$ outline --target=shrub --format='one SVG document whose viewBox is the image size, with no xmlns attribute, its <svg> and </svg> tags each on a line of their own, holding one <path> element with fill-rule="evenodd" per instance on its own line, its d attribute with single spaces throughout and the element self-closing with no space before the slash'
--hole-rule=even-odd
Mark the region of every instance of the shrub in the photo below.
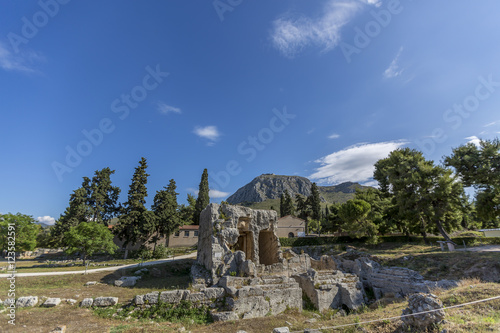
<svg viewBox="0 0 500 333">
<path fill-rule="evenodd" d="M 166 246 L 159 244 L 161 245 L 157 245 L 155 249 L 152 253 L 152 258 L 155 259 L 161 259 L 166 258 L 169 254 L 169 249 L 165 247 Z"/>
</svg>

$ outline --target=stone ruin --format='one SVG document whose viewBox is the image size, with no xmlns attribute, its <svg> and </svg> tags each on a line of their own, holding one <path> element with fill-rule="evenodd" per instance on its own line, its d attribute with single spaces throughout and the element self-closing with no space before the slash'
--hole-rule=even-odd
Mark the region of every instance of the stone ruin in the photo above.
<svg viewBox="0 0 500 333">
<path fill-rule="evenodd" d="M 226 295 L 225 307 L 222 312 L 224 318 L 251 318 L 280 313 L 289 308 L 302 309 L 303 295 L 308 297 L 319 310 L 345 306 L 350 309 L 355 309 L 365 303 L 365 295 L 362 284 L 356 275 L 331 269 L 336 265 L 334 261 L 312 259 L 309 255 L 290 252 L 284 257 L 277 234 L 277 212 L 270 210 L 254 210 L 246 207 L 226 205 L 210 204 L 201 212 L 198 245 L 197 264 L 192 267 L 193 287 L 203 292 L 211 288 L 224 288 Z"/>
<path fill-rule="evenodd" d="M 277 232 L 277 212 L 270 210 L 255 210 L 245 207 L 211 203 L 203 210 L 200 217 L 197 263 L 192 266 L 191 273 L 193 282 L 191 290 L 181 290 L 158 292 L 136 296 L 135 305 L 154 304 L 159 301 L 177 303 L 183 300 L 191 301 L 195 305 L 206 305 L 210 307 L 214 320 L 234 320 L 242 318 L 254 318 L 278 314 L 289 308 L 295 308 L 301 311 L 303 306 L 303 299 L 307 298 L 318 310 L 323 311 L 329 308 L 351 310 L 357 309 L 368 301 L 366 290 L 372 291 L 372 295 L 376 300 L 385 297 L 399 297 L 418 292 L 427 292 L 436 287 L 446 288 L 457 286 L 455 281 L 426 281 L 416 272 L 403 268 L 389 268 L 383 267 L 368 256 L 353 255 L 352 251 L 342 256 L 311 256 L 303 251 L 287 251 L 283 254 Z"/>
</svg>

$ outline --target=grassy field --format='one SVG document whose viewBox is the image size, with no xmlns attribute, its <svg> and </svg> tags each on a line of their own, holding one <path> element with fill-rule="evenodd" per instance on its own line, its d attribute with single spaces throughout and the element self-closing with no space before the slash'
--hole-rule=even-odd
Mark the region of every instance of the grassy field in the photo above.
<svg viewBox="0 0 500 333">
<path fill-rule="evenodd" d="M 194 324 L 188 319 L 175 323 L 146 320 L 136 320 L 125 321 L 98 316 L 91 310 L 65 304 L 49 309 L 38 307 L 18 310 L 16 327 L 7 329 L 7 325 L 0 324 L 0 332 L 47 332 L 61 324 L 67 325 L 68 332 L 177 332 L 181 326 L 192 332 L 211 332 L 232 333 L 242 330 L 249 332 L 271 332 L 274 327 L 288 326 L 293 331 L 299 331 L 305 328 L 317 328 L 358 323 L 378 319 L 399 316 L 407 304 L 403 298 L 394 302 L 385 299 L 345 316 L 340 316 L 333 310 L 322 313 L 311 311 L 290 311 L 276 316 L 232 322 L 205 324 Z M 146 276 L 134 288 L 119 288 L 105 283 L 134 272 L 125 270 L 112 273 L 98 273 L 87 275 L 18 278 L 16 284 L 17 296 L 26 296 L 31 295 L 52 297 L 71 298 L 81 301 L 84 297 L 112 296 L 119 297 L 120 303 L 126 303 L 136 295 L 156 290 L 164 290 L 189 287 L 189 270 L 192 260 L 184 260 L 179 262 L 156 265 L 162 272 L 162 277 L 158 278 Z M 437 251 L 436 247 L 399 244 L 384 244 L 376 246 L 364 247 L 358 244 L 356 248 L 375 255 L 382 264 L 403 266 L 417 270 L 427 278 L 455 278 L 477 265 L 500 265 L 500 255 L 496 253 L 453 253 Z M 500 332 L 500 299 L 467 307 L 447 310 L 447 323 L 430 331 L 437 333 L 446 328 L 449 332 Z M 477 279 L 464 279 L 459 287 L 448 291 L 436 290 L 435 292 L 447 307 L 474 300 L 492 297 L 500 295 L 500 283 L 484 283 Z M 409 332 L 402 329 L 400 320 L 390 320 L 371 324 L 361 325 L 365 332 Z M 350 326 L 337 330 L 326 330 L 323 332 L 359 332 L 362 327 Z M 1 279 L 0 284 L 0 299 L 4 299 L 8 281 Z M 85 281 L 97 280 L 103 284 L 85 287 Z M 316 320 L 312 323 L 305 323 L 310 319 Z"/>
<path fill-rule="evenodd" d="M 16 259 L 16 269 L 18 273 L 52 272 L 55 271 L 84 271 L 85 267 L 79 262 L 73 266 L 51 267 L 37 267 L 35 266 L 48 264 L 46 263 L 47 258 L 42 259 Z M 95 266 L 89 265 L 88 270 L 93 269 L 109 267 L 119 265 L 123 265 L 138 264 L 142 262 L 155 261 L 156 259 L 143 260 L 139 259 L 114 259 L 112 260 L 91 260 L 90 264 L 96 264 Z M 192 248 L 173 248 L 170 258 L 195 252 Z M 7 261 L 0 261 L 0 267 L 4 267 L 7 268 Z M 51 260 L 51 262 L 56 262 L 56 260 Z M 0 273 L 7 272 L 5 271 L 0 271 Z"/>
</svg>

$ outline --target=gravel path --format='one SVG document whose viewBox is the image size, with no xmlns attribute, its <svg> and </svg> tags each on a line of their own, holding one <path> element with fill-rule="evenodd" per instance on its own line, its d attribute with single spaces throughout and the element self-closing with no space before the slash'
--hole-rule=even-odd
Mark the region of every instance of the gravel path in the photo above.
<svg viewBox="0 0 500 333">
<path fill-rule="evenodd" d="M 87 274 L 105 271 L 113 271 L 128 268 L 141 267 L 153 265 L 161 263 L 171 262 L 177 260 L 185 259 L 196 258 L 196 253 L 192 253 L 190 254 L 178 256 L 174 258 L 164 259 L 157 260 L 143 263 L 109 267 L 104 268 L 92 269 L 87 270 Z M 44 272 L 22 273 L 16 273 L 15 276 L 17 277 L 40 276 L 50 276 L 61 275 L 78 274 L 82 274 L 86 272 L 83 269 L 78 271 L 64 271 Z M 10 274 L 0 274 L 0 278 L 6 278 L 10 276 Z"/>
<path fill-rule="evenodd" d="M 484 246 L 471 247 L 464 249 L 457 249 L 457 251 L 461 251 L 480 252 L 500 252 L 500 245 L 486 245 Z"/>
</svg>

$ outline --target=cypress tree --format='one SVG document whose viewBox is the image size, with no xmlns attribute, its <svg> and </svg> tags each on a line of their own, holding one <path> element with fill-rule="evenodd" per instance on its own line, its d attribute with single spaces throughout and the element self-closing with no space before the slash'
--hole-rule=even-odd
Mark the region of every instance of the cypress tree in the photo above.
<svg viewBox="0 0 500 333">
<path fill-rule="evenodd" d="M 291 196 L 287 190 L 285 190 L 285 205 L 286 215 L 294 215 L 295 208 L 294 205 L 293 200 Z"/>
<path fill-rule="evenodd" d="M 163 237 L 167 237 L 177 228 L 181 225 L 180 212 L 179 214 L 178 208 L 176 186 L 174 179 L 171 179 L 168 186 L 161 190 L 158 190 L 154 198 L 154 204 L 151 206 L 156 218 L 154 225 L 154 235 L 152 239 L 154 243 L 154 249 L 156 249 L 157 241 Z"/>
<path fill-rule="evenodd" d="M 285 211 L 284 198 L 284 194 L 282 193 L 280 197 L 280 212 L 279 210 L 280 217 L 286 216 L 284 215 Z"/>
<path fill-rule="evenodd" d="M 309 203 L 311 210 L 311 215 L 312 219 L 320 221 L 321 217 L 321 204 L 319 191 L 317 186 L 316 183 L 313 183 L 311 189 L 311 194 L 308 198 Z"/>
<path fill-rule="evenodd" d="M 128 199 L 125 203 L 122 210 L 122 214 L 119 218 L 118 224 L 114 230 L 120 239 L 124 240 L 124 248 L 130 243 L 134 244 L 140 241 L 147 240 L 153 231 L 154 221 L 155 215 L 145 207 L 147 192 L 146 184 L 149 174 L 146 173 L 147 165 L 146 159 L 142 157 L 138 167 L 136 167 L 128 193 Z"/>
<path fill-rule="evenodd" d="M 202 210 L 210 203 L 209 192 L 208 173 L 207 169 L 204 169 L 199 186 L 199 190 L 198 197 L 196 201 L 196 205 L 195 208 L 196 208 L 194 216 L 194 224 L 198 225 L 199 223 L 200 215 Z"/>
</svg>

